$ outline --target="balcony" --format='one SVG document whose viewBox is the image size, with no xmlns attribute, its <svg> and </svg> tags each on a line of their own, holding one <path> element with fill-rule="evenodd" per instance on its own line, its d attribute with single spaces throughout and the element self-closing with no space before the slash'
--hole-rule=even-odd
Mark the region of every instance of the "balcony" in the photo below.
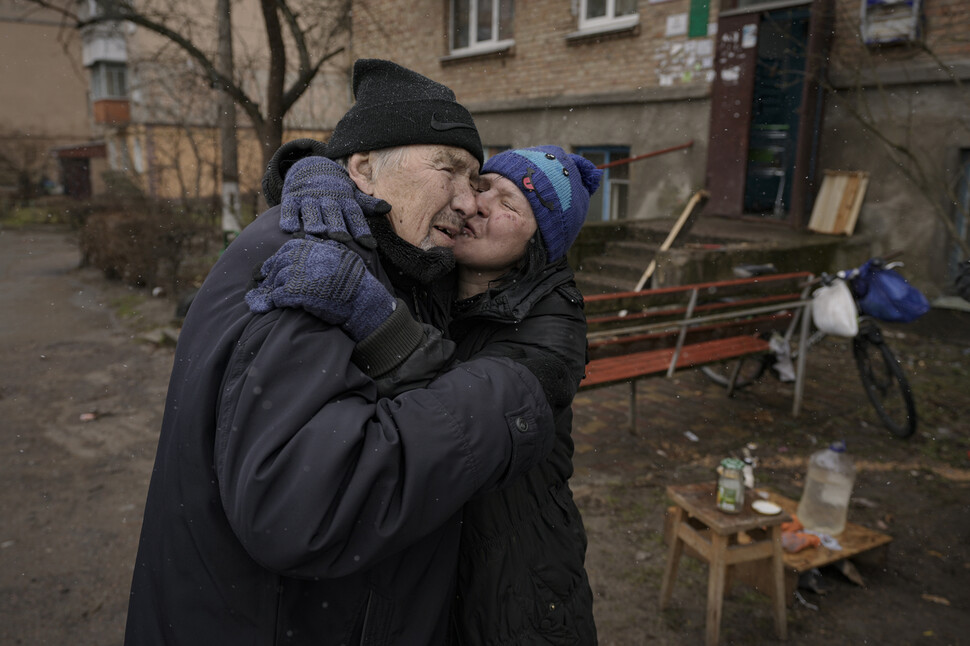
<svg viewBox="0 0 970 646">
<path fill-rule="evenodd" d="M 93 108 L 94 122 L 99 125 L 108 125 L 115 126 L 128 124 L 130 121 L 130 104 L 128 99 L 98 99 L 93 101 Z"/>
</svg>

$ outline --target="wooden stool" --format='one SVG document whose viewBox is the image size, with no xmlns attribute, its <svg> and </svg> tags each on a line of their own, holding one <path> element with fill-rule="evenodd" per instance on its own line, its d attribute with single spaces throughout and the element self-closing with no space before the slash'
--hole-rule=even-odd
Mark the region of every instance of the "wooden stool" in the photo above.
<svg viewBox="0 0 970 646">
<path fill-rule="evenodd" d="M 769 517 L 752 510 L 750 500 L 746 500 L 744 510 L 737 514 L 728 514 L 717 509 L 715 501 L 715 486 L 709 483 L 691 485 L 667 486 L 666 493 L 675 504 L 668 558 L 660 592 L 660 608 L 664 608 L 669 602 L 679 562 L 685 545 L 696 552 L 699 557 L 709 565 L 706 629 L 706 646 L 714 646 L 718 643 L 720 622 L 728 567 L 735 564 L 761 560 L 771 571 L 771 594 L 773 603 L 775 630 L 779 639 L 787 639 L 786 609 L 783 554 L 781 544 L 781 524 L 791 519 L 785 512 Z"/>
</svg>

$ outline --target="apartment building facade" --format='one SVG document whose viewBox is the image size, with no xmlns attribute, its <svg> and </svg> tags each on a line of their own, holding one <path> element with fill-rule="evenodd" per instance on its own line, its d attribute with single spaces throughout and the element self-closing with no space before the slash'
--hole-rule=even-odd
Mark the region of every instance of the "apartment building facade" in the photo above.
<svg viewBox="0 0 970 646">
<path fill-rule="evenodd" d="M 947 0 L 801 0 L 774 2 L 737 0 L 419 0 L 406 4 L 389 0 L 370 0 L 354 12 L 352 57 L 387 57 L 449 85 L 472 111 L 489 150 L 552 142 L 603 164 L 631 158 L 638 160 L 609 167 L 599 203 L 591 209 L 590 221 L 674 216 L 696 189 L 707 188 L 712 194 L 705 214 L 732 218 L 739 229 L 752 220 L 803 229 L 807 226 L 825 169 L 867 171 L 870 183 L 854 234 L 869 238 L 874 254 L 897 248 L 907 251 L 907 273 L 932 295 L 945 292 L 955 261 L 963 253 L 952 234 L 967 236 L 965 215 L 966 201 L 969 97 L 962 88 L 970 65 L 970 3 Z"/>
<path fill-rule="evenodd" d="M 46 187 L 79 198 L 136 191 L 159 200 L 207 199 L 220 194 L 221 177 L 218 92 L 184 50 L 150 29 L 127 21 L 88 22 L 103 10 L 98 0 L 67 0 L 58 11 L 28 0 L 0 0 L 0 74 L 5 88 L 0 107 L 0 192 L 11 195 L 37 195 Z M 328 60 L 284 119 L 284 139 L 310 136 L 324 140 L 351 100 L 347 76 L 351 62 L 348 50 Z M 259 3 L 254 0 L 232 2 L 232 37 L 236 60 L 234 76 L 255 103 L 266 106 L 264 88 L 269 71 L 267 38 Z M 170 4 L 169 14 L 150 14 L 212 58 L 216 48 L 216 0 Z M 244 194 L 257 195 L 264 168 L 262 142 L 243 110 L 236 113 L 240 185 Z M 297 6 L 305 25 L 310 52 L 340 48 L 342 42 L 328 43 L 313 30 L 314 23 L 326 34 L 344 4 L 317 0 Z M 292 83 L 297 54 L 288 42 L 289 62 L 285 83 Z M 339 39 L 346 40 L 346 30 L 333 29 Z M 86 26 L 75 28 L 79 19 Z"/>
<path fill-rule="evenodd" d="M 967 255 L 955 239 L 967 240 L 970 173 L 970 98 L 965 88 L 970 68 L 970 3 L 960 0 L 414 0 L 354 0 L 346 50 L 332 59 L 286 120 L 284 140 L 305 136 L 324 138 L 350 103 L 349 70 L 356 57 L 392 58 L 452 87 L 473 113 L 489 151 L 551 142 L 607 165 L 604 188 L 591 208 L 590 222 L 674 216 L 698 188 L 712 192 L 706 214 L 726 217 L 741 230 L 752 219 L 803 230 L 808 224 L 824 170 L 866 171 L 870 180 L 854 234 L 868 239 L 874 253 L 905 249 L 908 274 L 932 295 L 946 292 L 956 263 Z M 117 188 L 103 185 L 103 177 L 129 180 L 146 193 L 163 199 L 218 195 L 220 174 L 216 100 L 218 94 L 163 40 L 134 24 L 100 25 L 73 35 L 56 16 L 39 14 L 22 0 L 0 0 L 3 50 L 27 62 L 5 67 L 7 98 L 0 108 L 3 141 L 31 142 L 59 176 L 78 196 Z M 268 71 L 257 2 L 234 2 L 233 39 L 247 66 L 241 72 L 256 98 Z M 243 114 L 238 115 L 241 190 L 257 191 L 263 168 L 258 139 Z M 187 12 L 211 20 L 215 0 L 185 5 Z M 203 45 L 211 48 L 215 30 L 201 32 Z M 83 0 L 77 5 L 92 12 L 98 4 Z"/>
<path fill-rule="evenodd" d="M 89 181 L 91 165 L 97 170 L 103 166 L 105 159 L 103 143 L 89 141 L 88 77 L 80 62 L 80 41 L 76 32 L 66 25 L 56 12 L 39 8 L 18 0 L 0 0 L 0 84 L 3 88 L 0 104 L 0 194 L 22 199 L 49 192 L 67 190 L 88 196 L 92 189 Z"/>
</svg>

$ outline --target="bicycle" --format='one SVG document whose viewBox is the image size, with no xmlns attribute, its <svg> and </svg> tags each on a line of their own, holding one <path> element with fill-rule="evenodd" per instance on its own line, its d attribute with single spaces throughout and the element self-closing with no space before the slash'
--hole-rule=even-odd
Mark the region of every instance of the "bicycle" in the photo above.
<svg viewBox="0 0 970 646">
<path fill-rule="evenodd" d="M 899 438 L 907 438 L 915 432 L 917 425 L 917 414 L 911 387 L 896 356 L 886 342 L 876 317 L 864 313 L 859 301 L 864 295 L 862 280 L 880 272 L 890 270 L 902 264 L 897 262 L 886 264 L 885 259 L 874 258 L 858 268 L 839 271 L 834 275 L 824 274 L 806 284 L 803 294 L 807 297 L 811 288 L 819 284 L 828 285 L 839 279 L 846 281 L 858 314 L 858 332 L 852 338 L 853 356 L 867 396 L 884 426 Z M 807 308 L 799 308 L 794 314 L 783 336 L 776 332 L 771 339 L 772 351 L 763 355 L 743 358 L 727 370 L 724 365 L 701 367 L 702 373 L 713 382 L 728 388 L 730 395 L 735 389 L 745 388 L 760 378 L 770 366 L 781 372 L 790 369 L 791 361 L 798 357 L 798 346 L 792 347 L 792 336 Z M 769 265 L 737 267 L 736 274 L 759 275 L 776 271 Z M 815 330 L 801 346 L 805 352 L 829 334 L 821 330 Z"/>
</svg>

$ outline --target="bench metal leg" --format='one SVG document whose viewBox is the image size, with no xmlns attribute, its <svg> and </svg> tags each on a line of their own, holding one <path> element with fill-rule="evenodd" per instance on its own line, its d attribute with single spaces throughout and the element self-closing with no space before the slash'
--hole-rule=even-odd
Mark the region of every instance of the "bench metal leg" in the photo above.
<svg viewBox="0 0 970 646">
<path fill-rule="evenodd" d="M 803 396 L 804 384 L 804 375 L 808 350 L 809 348 L 808 338 L 810 327 L 811 314 L 809 309 L 810 305 L 805 305 L 802 309 L 801 313 L 802 317 L 798 352 L 798 356 L 796 364 L 796 377 L 793 402 L 792 416 L 797 418 L 800 411 Z"/>
<path fill-rule="evenodd" d="M 727 390 L 727 395 L 729 398 L 734 396 L 735 386 L 743 363 L 744 357 L 740 357 L 737 361 L 731 373 Z"/>
</svg>

